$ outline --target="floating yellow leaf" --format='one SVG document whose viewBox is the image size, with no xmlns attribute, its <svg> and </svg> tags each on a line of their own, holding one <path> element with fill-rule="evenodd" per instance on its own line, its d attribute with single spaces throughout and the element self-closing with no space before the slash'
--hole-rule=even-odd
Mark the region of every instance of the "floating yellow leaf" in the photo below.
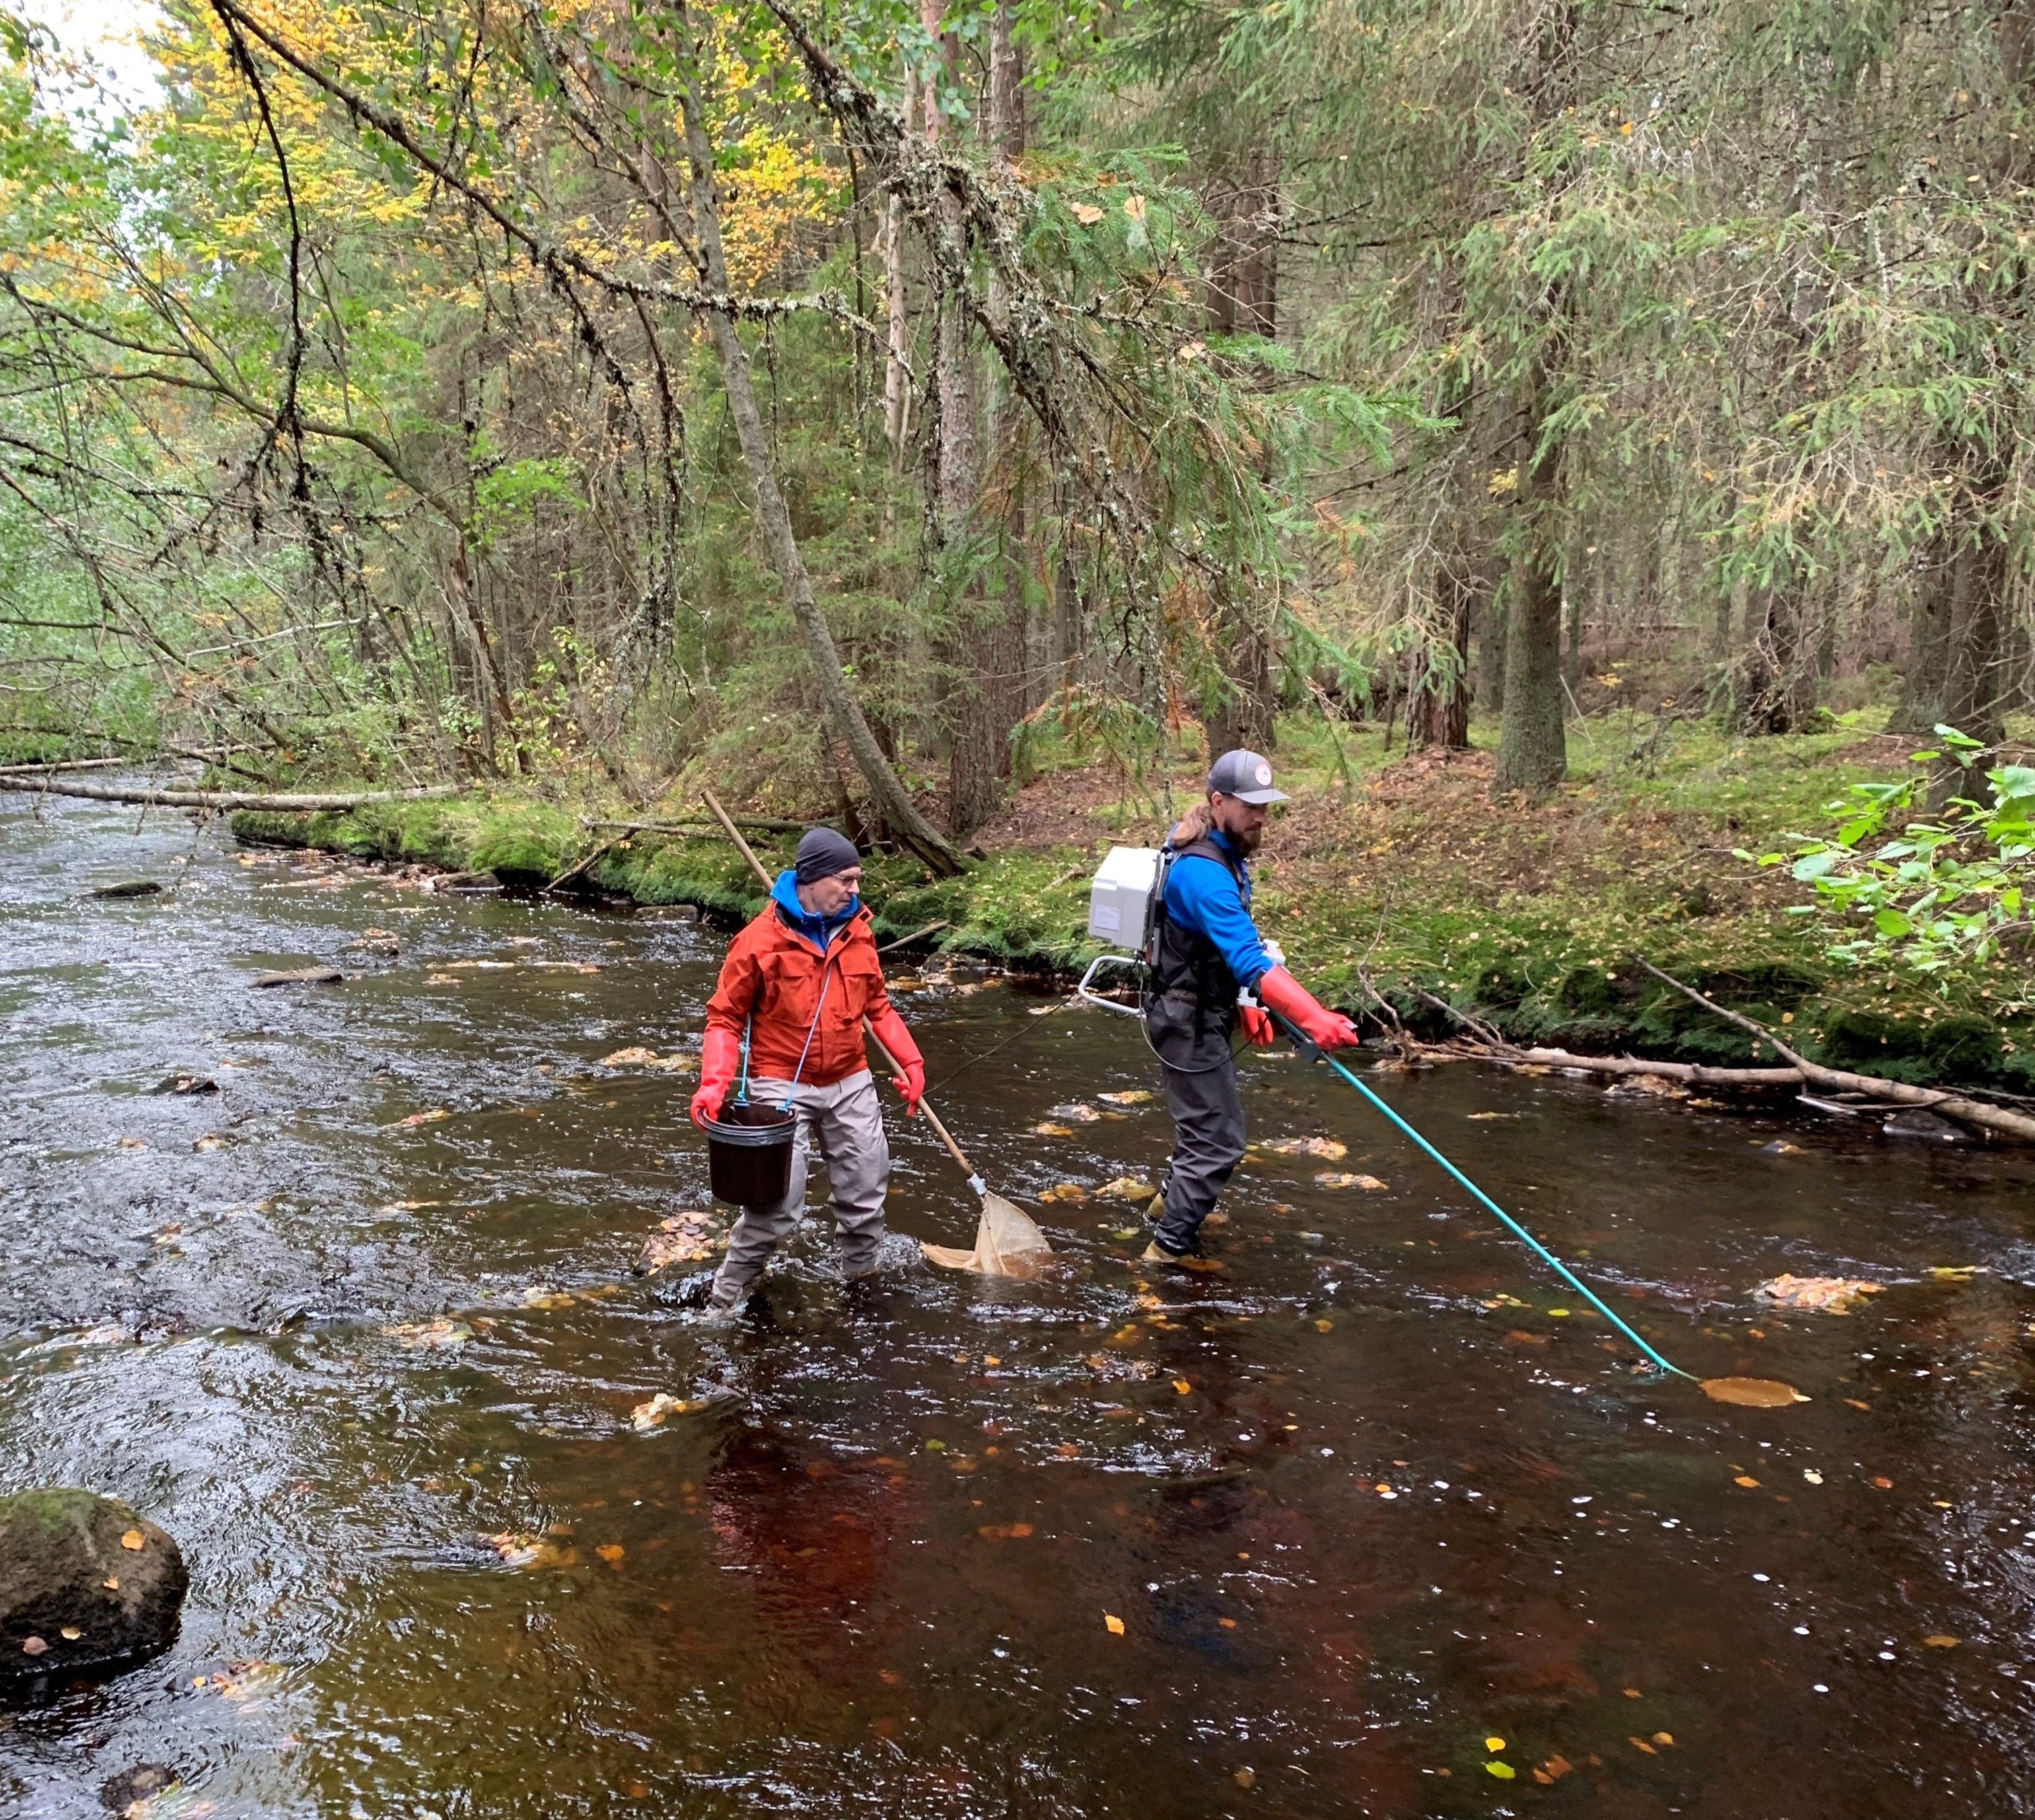
<svg viewBox="0 0 2035 1820">
<path fill-rule="evenodd" d="M 1080 1184 L 1071 1182 L 1063 1182 L 1042 1191 L 1037 1198 L 1041 1202 L 1080 1202 L 1089 1199 L 1089 1191 Z"/>
<path fill-rule="evenodd" d="M 1661 1731 L 1652 1735 L 1652 1740 L 1655 1744 L 1665 1747 L 1673 1747 L 1675 1741 L 1672 1735 L 1665 1731 Z"/>
<path fill-rule="evenodd" d="M 1739 1475 L 1734 1480 L 1734 1483 L 1740 1487 L 1747 1488 L 1758 1488 L 1759 1482 L 1748 1476 Z"/>
<path fill-rule="evenodd" d="M 1957 1647 L 1960 1640 L 1955 1637 L 1947 1634 L 1934 1634 L 1923 1638 L 1924 1646 L 1934 1649 L 1949 1649 Z"/>
<path fill-rule="evenodd" d="M 1777 1408 L 1811 1400 L 1794 1388 L 1779 1381 L 1738 1377 L 1725 1377 L 1702 1380 L 1701 1389 L 1713 1400 L 1746 1407 Z"/>
<path fill-rule="evenodd" d="M 1072 1126 L 1047 1120 L 1029 1128 L 1033 1134 L 1051 1137 L 1070 1137 L 1073 1135 Z"/>
<path fill-rule="evenodd" d="M 1124 1621 L 1115 1615 L 1104 1614 L 1104 1621 L 1107 1629 L 1112 1634 L 1120 1635 L 1126 1634 Z"/>
<path fill-rule="evenodd" d="M 1189 1393 L 1191 1389 L 1190 1382 L 1184 1378 L 1176 1378 L 1172 1380 L 1173 1386 L 1177 1393 L 1183 1394 Z"/>
<path fill-rule="evenodd" d="M 618 1566 L 625 1558 L 626 1550 L 623 1544 L 611 1544 L 597 1545 L 595 1552 L 599 1558 L 611 1566 Z"/>
<path fill-rule="evenodd" d="M 1487 1752 L 1501 1752 L 1506 1747 L 1506 1741 L 1501 1737 L 1494 1735 L 1487 1737 L 1484 1742 Z M 1386 1487 L 1381 1486 L 1378 1488 L 1382 1491 Z"/>
<path fill-rule="evenodd" d="M 1151 1090 L 1141 1089 L 1115 1092 L 1103 1092 L 1096 1096 L 1104 1102 L 1119 1106 L 1130 1106 L 1146 1104 L 1156 1096 Z"/>
<path fill-rule="evenodd" d="M 1502 1780 L 1513 1780 L 1516 1775 L 1516 1771 L 1512 1766 L 1501 1761 L 1491 1760 L 1487 1762 L 1484 1766 L 1488 1773 Z"/>
</svg>

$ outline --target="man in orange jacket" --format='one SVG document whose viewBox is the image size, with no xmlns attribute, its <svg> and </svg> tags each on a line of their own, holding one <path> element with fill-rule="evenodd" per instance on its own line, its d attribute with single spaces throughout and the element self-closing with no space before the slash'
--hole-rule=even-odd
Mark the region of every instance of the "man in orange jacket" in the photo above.
<svg viewBox="0 0 2035 1820">
<path fill-rule="evenodd" d="M 795 1231 L 803 1215 L 809 1160 L 815 1150 L 828 1170 L 837 1258 L 844 1278 L 873 1276 L 882 1235 L 890 1160 L 878 1097 L 865 1055 L 862 1025 L 865 1015 L 904 1072 L 896 1081 L 908 1114 L 916 1113 L 926 1080 L 918 1046 L 888 998 L 867 910 L 859 904 L 860 858 L 852 842 L 828 827 L 814 827 L 799 840 L 794 866 L 779 874 L 767 904 L 732 943 L 708 1007 L 700 1085 L 690 1105 L 695 1123 L 718 1116 L 738 1074 L 747 1032 L 750 1098 L 792 1110 L 798 1119 L 788 1193 L 775 1205 L 743 1209 L 711 1292 L 713 1309 L 726 1316 L 751 1288 L 774 1248 Z"/>
</svg>

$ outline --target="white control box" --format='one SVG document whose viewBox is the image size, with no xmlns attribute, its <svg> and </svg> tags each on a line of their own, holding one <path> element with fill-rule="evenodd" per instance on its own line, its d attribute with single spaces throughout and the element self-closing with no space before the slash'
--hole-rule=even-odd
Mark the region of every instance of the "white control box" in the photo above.
<svg viewBox="0 0 2035 1820">
<path fill-rule="evenodd" d="M 1111 849 L 1092 881 L 1088 933 L 1091 938 L 1134 953 L 1143 950 L 1147 908 L 1160 855 L 1159 850 L 1117 847 Z"/>
</svg>

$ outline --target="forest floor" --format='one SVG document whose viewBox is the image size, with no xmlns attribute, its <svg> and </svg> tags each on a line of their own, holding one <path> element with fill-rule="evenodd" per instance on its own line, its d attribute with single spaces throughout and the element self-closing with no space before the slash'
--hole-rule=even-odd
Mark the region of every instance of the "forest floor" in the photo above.
<svg viewBox="0 0 2035 1820">
<path fill-rule="evenodd" d="M 1402 753 L 1367 730 L 1307 716 L 1282 721 L 1274 764 L 1292 801 L 1273 819 L 1256 871 L 1258 918 L 1304 981 L 1353 1010 L 1374 986 L 1422 1036 L 1451 1034 L 1449 1017 L 1418 995 L 1431 992 L 1525 1043 L 1724 1063 L 1753 1060 L 1749 1039 L 1664 987 L 1633 964 L 1641 956 L 1786 1035 L 1815 1060 L 1922 1085 L 1956 1083 L 2035 1093 L 2035 994 L 2026 957 L 1991 962 L 1943 978 L 1858 968 L 1827 953 L 1841 934 L 1825 917 L 1787 914 L 1804 896 L 1782 867 L 1762 871 L 1733 855 L 1831 825 L 1833 802 L 1850 783 L 1901 776 L 1914 743 L 1875 734 L 1869 713 L 1823 734 L 1754 740 L 1729 737 L 1708 723 L 1610 712 L 1571 727 L 1570 780 L 1544 802 L 1495 795 L 1489 751 Z M 1098 949 L 1085 936 L 1088 878 L 1110 844 L 1156 845 L 1175 814 L 1196 798 L 1205 757 L 1183 749 L 1161 774 L 1046 753 L 1040 769 L 977 840 L 985 858 L 958 880 L 933 881 L 911 859 L 879 855 L 867 867 L 865 893 L 886 941 L 938 927 L 916 946 L 1044 972 L 1077 971 Z M 584 875 L 594 888 L 647 904 L 687 903 L 729 916 L 753 911 L 759 896 L 743 863 L 717 833 L 625 835 L 602 817 L 697 825 L 705 819 L 688 799 L 628 808 L 494 792 L 316 818 L 237 816 L 239 833 L 459 870 L 494 870 L 512 885 L 543 886 L 612 840 Z M 757 842 L 768 863 L 788 860 L 789 836 Z"/>
</svg>

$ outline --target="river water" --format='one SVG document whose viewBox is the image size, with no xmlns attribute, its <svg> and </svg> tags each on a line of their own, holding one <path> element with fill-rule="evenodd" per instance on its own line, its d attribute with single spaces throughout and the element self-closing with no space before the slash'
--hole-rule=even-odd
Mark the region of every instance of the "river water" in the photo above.
<svg viewBox="0 0 2035 1820">
<path fill-rule="evenodd" d="M 0 803 L 0 1080 L 9 1101 L 0 1204 L 0 1490 L 70 1482 L 126 1496 L 180 1539 L 194 1581 L 179 1642 L 140 1670 L 0 1712 L 0 1812 L 85 1816 L 108 1777 L 145 1762 L 182 1774 L 152 1815 L 1029 1814 L 1994 1816 L 2027 1811 L 2035 1754 L 2035 1467 L 2029 1457 L 2035 1198 L 2027 1156 L 1900 1144 L 1864 1129 L 1455 1068 L 1375 1078 L 1384 1094 L 1694 1373 L 1785 1378 L 1812 1399 L 1781 1412 L 1727 1408 L 1657 1376 L 1326 1071 L 1271 1056 L 1243 1064 L 1254 1140 L 1340 1140 L 1346 1156 L 1254 1151 L 1208 1236 L 1220 1270 L 1174 1283 L 1139 1273 L 1127 1207 L 1092 1191 L 1160 1170 L 1168 1131 L 1153 1075 L 1134 1026 L 980 974 L 899 969 L 944 1114 L 991 1183 L 1037 1213 L 1062 1260 L 1050 1278 L 1012 1284 L 932 1271 L 911 1241 L 969 1242 L 972 1200 L 921 1126 L 897 1122 L 890 1269 L 874 1294 L 845 1295 L 811 1222 L 742 1325 L 716 1333 L 631 1264 L 661 1220 L 710 1205 L 686 1074 L 603 1057 L 692 1052 L 724 934 L 680 916 L 430 893 L 419 881 L 307 855 L 244 852 L 178 816 Z M 1781 1271 L 1883 1282 L 1853 1314 L 1774 1312 L 1749 1292 Z M 338 965 L 344 984 L 253 990 L 258 971 Z M 126 901 L 83 893 L 137 875 L 172 889 Z M 631 1412 L 660 1392 L 688 1406 L 641 1432 Z M 216 1081 L 216 1095 L 149 1092 L 178 1071 Z"/>
</svg>

